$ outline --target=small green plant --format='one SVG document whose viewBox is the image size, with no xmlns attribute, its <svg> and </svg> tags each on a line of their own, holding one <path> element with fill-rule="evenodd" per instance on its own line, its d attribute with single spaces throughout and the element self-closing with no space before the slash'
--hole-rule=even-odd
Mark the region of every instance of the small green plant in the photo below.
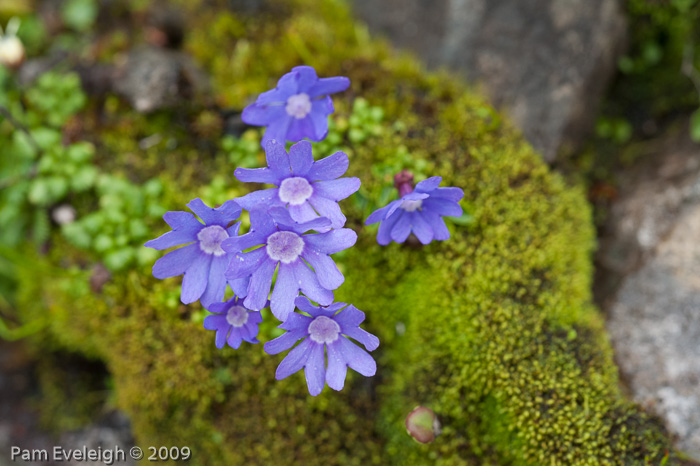
<svg viewBox="0 0 700 466">
<path fill-rule="evenodd" d="M 114 271 L 123 269 L 135 262 L 139 264 L 151 263 L 157 255 L 155 251 L 141 247 L 150 234 L 145 220 L 159 218 L 166 211 L 159 204 L 163 187 L 159 179 L 152 179 L 140 187 L 120 177 L 102 173 L 97 180 L 96 187 L 99 200 L 99 209 L 81 217 L 77 221 L 62 225 L 62 232 L 68 241 L 82 249 L 91 251 L 101 258 L 107 268 Z"/>
<path fill-rule="evenodd" d="M 4 71 L 0 71 L 0 112 L 3 118 L 0 122 L 0 196 L 0 222 L 4 226 L 0 232 L 0 243 L 13 246 L 30 237 L 37 242 L 44 242 L 50 233 L 47 208 L 71 195 L 91 188 L 96 176 L 96 169 L 90 164 L 94 149 L 91 144 L 84 142 L 67 145 L 63 143 L 60 128 L 85 105 L 85 96 L 81 90 L 79 78 L 74 73 L 63 74 L 55 72 L 44 73 L 26 92 L 16 86 Z"/>
</svg>

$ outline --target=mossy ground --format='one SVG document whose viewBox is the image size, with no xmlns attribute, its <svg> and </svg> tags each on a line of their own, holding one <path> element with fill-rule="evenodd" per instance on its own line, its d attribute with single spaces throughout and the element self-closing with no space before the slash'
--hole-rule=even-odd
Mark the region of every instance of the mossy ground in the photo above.
<svg viewBox="0 0 700 466">
<path fill-rule="evenodd" d="M 47 257 L 27 251 L 17 262 L 21 319 L 49 318 L 49 328 L 31 342 L 42 351 L 70 351 L 103 361 L 112 376 L 115 404 L 130 415 L 139 446 L 191 446 L 193 464 L 415 465 L 512 464 L 661 464 L 671 445 L 658 423 L 620 397 L 617 375 L 599 314 L 591 304 L 591 253 L 594 245 L 591 215 L 582 190 L 549 171 L 531 147 L 479 97 L 445 74 L 427 74 L 410 58 L 393 56 L 384 45 L 371 41 L 340 2 L 293 2 L 246 17 L 218 8 L 200 9 L 192 4 L 186 48 L 212 76 L 218 104 L 239 109 L 294 65 L 310 64 L 323 76 L 346 75 L 353 81 L 350 90 L 335 97 L 336 117 L 347 118 L 353 99 L 360 96 L 385 110 L 386 130 L 360 144 L 344 141 L 351 159 L 348 175 L 362 178 L 361 192 L 342 204 L 350 226 L 360 234 L 356 247 L 335 257 L 347 279 L 336 298 L 355 304 L 367 314 L 366 327 L 381 338 L 378 375 L 369 379 L 351 373 L 342 393 L 327 389 L 317 399 L 309 396 L 301 373 L 277 383 L 273 373 L 282 356 L 265 356 L 260 345 L 215 350 L 212 333 L 202 329 L 198 306 L 179 304 L 179 279 L 155 280 L 145 268 L 117 274 L 97 293 L 89 288 L 91 257 L 67 246 L 56 235 Z M 233 165 L 217 149 L 219 140 L 190 130 L 208 109 L 190 108 L 143 117 L 116 100 L 108 102 L 107 116 L 95 124 L 96 107 L 85 113 L 85 136 L 95 141 L 101 165 L 142 182 L 157 176 L 166 182 L 163 205 L 175 211 L 196 195 L 213 204 L 252 189 L 233 180 Z M 362 224 L 391 182 L 392 170 L 413 169 L 419 178 L 440 174 L 445 185 L 465 188 L 464 206 L 472 218 L 467 225 L 451 225 L 452 239 L 425 247 L 408 244 L 379 247 L 374 238 L 377 231 Z M 433 408 L 441 418 L 444 433 L 431 445 L 418 445 L 404 432 L 403 419 L 416 404 Z M 137 141 L 157 132 L 164 143 L 142 150 Z M 260 339 L 277 336 L 269 314 Z M 203 189 L 217 175 L 227 182 L 224 189 Z M 166 230 L 163 224 L 154 224 L 154 236 Z M 165 148 L 170 138 L 178 142 L 172 149 Z"/>
</svg>

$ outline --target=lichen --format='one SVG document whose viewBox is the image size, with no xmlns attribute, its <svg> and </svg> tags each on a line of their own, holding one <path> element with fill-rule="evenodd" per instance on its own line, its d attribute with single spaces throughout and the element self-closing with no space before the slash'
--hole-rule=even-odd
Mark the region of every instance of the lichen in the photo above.
<svg viewBox="0 0 700 466">
<path fill-rule="evenodd" d="M 370 105 L 382 108 L 387 127 L 368 138 L 342 141 L 351 154 L 349 176 L 359 176 L 364 184 L 356 197 L 343 203 L 349 226 L 360 234 L 356 247 L 335 256 L 347 280 L 336 296 L 366 312 L 368 330 L 380 336 L 378 375 L 369 379 L 350 374 L 343 392 L 326 391 L 316 399 L 308 396 L 302 374 L 277 382 L 273 373 L 282 356 L 265 356 L 259 344 L 216 350 L 211 333 L 201 329 L 201 309 L 179 303 L 179 279 L 155 280 L 147 266 L 116 274 L 99 292 L 89 289 L 91 259 L 55 236 L 48 256 L 27 251 L 17 263 L 19 313 L 24 321 L 50 317 L 48 330 L 31 341 L 37 347 L 78 353 L 104 362 L 113 380 L 115 404 L 129 414 L 138 445 L 189 445 L 193 464 L 417 465 L 508 464 L 660 464 L 670 444 L 660 424 L 622 397 L 600 315 L 591 303 L 593 231 L 590 211 L 581 188 L 569 184 L 548 169 L 522 137 L 477 94 L 446 74 L 428 74 L 411 58 L 394 56 L 383 44 L 370 40 L 342 3 L 298 1 L 285 6 L 284 14 L 272 11 L 245 18 L 229 11 L 191 8 L 191 34 L 185 46 L 212 75 L 218 102 L 238 109 L 296 64 L 314 65 L 321 76 L 347 75 L 352 80 L 351 90 L 335 99 L 338 120 L 348 117 L 354 99 L 361 95 Z M 165 185 L 162 205 L 176 211 L 215 179 L 212 195 L 221 195 L 223 179 L 228 197 L 250 189 L 232 180 L 233 166 L 216 141 L 168 127 L 168 111 L 144 118 L 114 102 L 113 111 L 92 133 L 102 165 L 110 170 L 137 173 L 134 183 L 158 176 Z M 422 247 L 409 244 L 380 247 L 375 242 L 376 228 L 362 226 L 390 185 L 393 168 L 412 168 L 419 177 L 442 175 L 445 185 L 463 187 L 470 221 L 450 225 L 452 239 Z M 431 445 L 419 445 L 405 433 L 404 418 L 417 404 L 430 407 L 439 415 L 444 431 Z M 279 335 L 268 312 L 259 337 L 263 342 Z M 156 133 L 163 135 L 163 145 L 142 149 L 137 141 Z M 210 117 L 192 107 L 177 120 L 199 122 Z M 168 150 L 167 138 L 175 138 L 178 143 Z M 215 204 L 226 199 L 204 199 Z"/>
</svg>

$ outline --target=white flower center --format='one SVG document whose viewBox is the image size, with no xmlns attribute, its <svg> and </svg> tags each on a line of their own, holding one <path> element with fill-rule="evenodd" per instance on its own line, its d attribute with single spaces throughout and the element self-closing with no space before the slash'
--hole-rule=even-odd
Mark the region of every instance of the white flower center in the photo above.
<svg viewBox="0 0 700 466">
<path fill-rule="evenodd" d="M 291 177 L 283 180 L 279 188 L 279 197 L 282 202 L 292 205 L 302 205 L 313 193 L 313 189 L 310 183 L 305 178 L 299 177 Z"/>
<path fill-rule="evenodd" d="M 408 212 L 412 212 L 421 208 L 422 206 L 422 200 L 417 200 L 413 201 L 409 200 L 403 200 L 400 207 L 404 210 Z"/>
<path fill-rule="evenodd" d="M 309 325 L 308 330 L 311 340 L 320 344 L 327 344 L 332 343 L 338 339 L 341 330 L 339 325 L 331 318 L 324 316 L 318 316 Z"/>
<path fill-rule="evenodd" d="M 213 225 L 202 228 L 197 235 L 201 250 L 207 254 L 218 256 L 223 255 L 227 253 L 221 248 L 221 242 L 230 237 L 229 236 L 225 229 L 218 225 Z"/>
<path fill-rule="evenodd" d="M 248 310 L 241 306 L 232 306 L 228 311 L 226 317 L 227 322 L 234 327 L 241 327 L 247 323 L 248 319 Z"/>
<path fill-rule="evenodd" d="M 288 115 L 292 116 L 298 119 L 305 118 L 311 110 L 312 104 L 309 96 L 305 93 L 301 93 L 290 96 L 287 100 L 285 109 Z"/>
<path fill-rule="evenodd" d="M 280 231 L 274 233 L 268 237 L 267 242 L 266 251 L 268 255 L 272 260 L 279 261 L 286 264 L 290 263 L 296 260 L 302 252 L 304 247 L 304 241 L 298 234 L 288 231 Z"/>
</svg>

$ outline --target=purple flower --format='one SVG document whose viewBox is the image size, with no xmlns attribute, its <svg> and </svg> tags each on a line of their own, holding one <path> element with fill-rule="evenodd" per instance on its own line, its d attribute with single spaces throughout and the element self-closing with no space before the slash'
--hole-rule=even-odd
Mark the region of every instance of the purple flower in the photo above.
<svg viewBox="0 0 700 466">
<path fill-rule="evenodd" d="M 256 338 L 259 331 L 258 325 L 262 322 L 261 312 L 248 310 L 243 304 L 241 298 L 235 297 L 225 302 L 219 302 L 211 305 L 209 309 L 213 314 L 205 318 L 204 323 L 204 328 L 210 330 L 216 330 L 215 346 L 220 349 L 226 344 L 238 350 L 243 340 L 254 344 L 259 342 Z"/>
<path fill-rule="evenodd" d="M 153 275 L 160 279 L 173 277 L 184 274 L 182 285 L 181 300 L 185 305 L 200 300 L 204 307 L 223 300 L 227 283 L 224 273 L 232 256 L 222 249 L 221 244 L 226 238 L 238 236 L 240 222 L 228 227 L 229 223 L 238 218 L 242 209 L 231 199 L 218 208 L 211 208 L 205 205 L 201 199 L 196 198 L 186 205 L 204 221 L 203 225 L 192 213 L 181 211 L 166 212 L 163 217 L 166 223 L 174 229 L 153 240 L 148 241 L 145 246 L 160 250 L 183 244 L 193 243 L 170 252 L 156 261 L 153 267 Z M 227 282 L 237 296 L 245 296 L 248 281 L 245 277 Z"/>
<path fill-rule="evenodd" d="M 286 209 L 279 207 L 268 209 L 263 205 L 253 209 L 250 213 L 251 231 L 246 234 L 226 239 L 222 244 L 223 249 L 234 254 L 226 274 L 229 281 L 251 276 L 244 303 L 247 308 L 258 310 L 265 307 L 275 271 L 279 267 L 275 285 L 270 298 L 270 309 L 278 320 L 285 321 L 294 308 L 294 300 L 300 291 L 313 300 L 323 305 L 332 304 L 334 297 L 332 290 L 337 289 L 344 282 L 344 277 L 329 255 L 347 249 L 355 244 L 357 236 L 353 230 L 345 228 L 321 233 L 305 234 L 308 230 L 329 227 L 330 221 L 324 217 L 303 223 L 295 223 Z M 248 252 L 241 252 L 255 247 L 259 247 Z"/>
<path fill-rule="evenodd" d="M 461 216 L 463 211 L 458 203 L 464 195 L 462 188 L 451 187 L 439 188 L 442 177 L 432 177 L 418 183 L 413 191 L 411 175 L 409 180 L 400 179 L 397 175 L 397 185 L 401 198 L 374 212 L 370 215 L 365 224 L 381 222 L 376 239 L 380 245 L 388 245 L 392 240 L 398 243 L 403 243 L 412 232 L 422 244 L 427 244 L 434 240 L 440 241 L 449 239 L 450 235 L 442 216 Z"/>
<path fill-rule="evenodd" d="M 346 303 L 335 303 L 325 308 L 315 307 L 304 297 L 298 297 L 295 302 L 299 310 L 308 313 L 311 317 L 297 313 L 290 314 L 288 319 L 278 327 L 288 331 L 279 337 L 264 344 L 264 350 L 269 354 L 277 354 L 290 348 L 299 340 L 304 339 L 282 361 L 276 370 L 276 379 L 281 380 L 298 371 L 303 367 L 309 391 L 313 397 L 321 393 L 326 382 L 333 390 L 342 390 L 348 367 L 367 377 L 372 376 L 376 373 L 376 363 L 369 354 L 350 340 L 352 338 L 365 346 L 368 351 L 374 351 L 379 345 L 378 338 L 359 327 L 366 315 L 352 305 L 345 307 Z M 327 368 L 323 350 L 327 351 L 328 361 Z"/>
<path fill-rule="evenodd" d="M 243 110 L 242 119 L 246 124 L 267 127 L 261 142 L 263 149 L 268 141 L 274 139 L 282 143 L 288 140 L 295 142 L 307 137 L 313 141 L 321 141 L 326 137 L 328 130 L 328 116 L 334 112 L 333 102 L 328 94 L 344 91 L 349 87 L 350 80 L 345 77 L 318 78 L 315 69 L 309 66 L 297 66 L 279 80 L 276 88 L 259 95 L 255 103 L 248 106 Z"/>
<path fill-rule="evenodd" d="M 287 206 L 292 219 L 301 223 L 323 217 L 330 219 L 332 229 L 342 228 L 346 220 L 337 202 L 346 198 L 358 190 L 361 182 L 357 177 L 347 178 L 340 178 L 347 170 L 349 163 L 348 156 L 341 150 L 315 163 L 310 142 L 302 141 L 292 146 L 288 155 L 283 145 L 275 141 L 269 141 L 265 148 L 268 168 L 252 169 L 237 168 L 234 174 L 239 181 L 274 184 L 276 188 L 253 192 L 235 200 L 243 209 L 250 210 L 261 203 L 271 206 Z"/>
</svg>

